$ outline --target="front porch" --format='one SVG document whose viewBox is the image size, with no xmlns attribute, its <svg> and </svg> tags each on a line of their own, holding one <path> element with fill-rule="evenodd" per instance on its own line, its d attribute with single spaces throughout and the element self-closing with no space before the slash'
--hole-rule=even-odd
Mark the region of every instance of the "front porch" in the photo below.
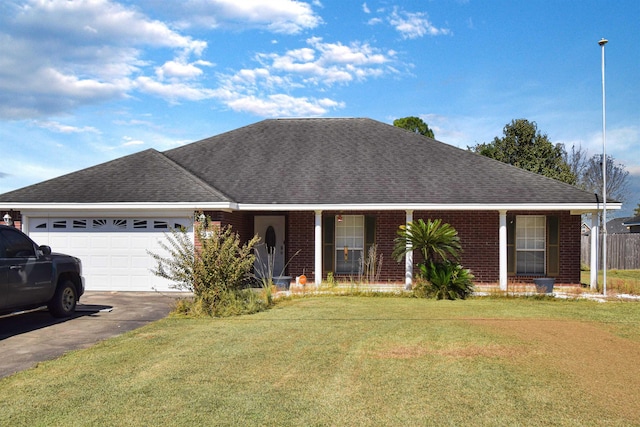
<svg viewBox="0 0 640 427">
<path fill-rule="evenodd" d="M 397 209 L 355 210 L 326 210 L 302 211 L 297 210 L 263 211 L 204 212 L 220 225 L 231 225 L 246 241 L 256 234 L 264 236 L 264 231 L 255 227 L 264 227 L 267 223 L 256 221 L 260 217 L 282 218 L 283 235 L 275 250 L 282 255 L 283 272 L 275 271 L 274 275 L 300 276 L 304 274 L 310 283 L 318 286 L 332 277 L 342 283 L 362 283 L 362 275 L 354 268 L 357 257 L 365 256 L 367 248 L 375 244 L 381 260 L 376 283 L 391 289 L 409 287 L 413 281 L 415 264 L 421 260 L 408 255 L 404 262 L 397 262 L 391 256 L 398 227 L 416 219 L 439 219 L 452 225 L 458 232 L 463 249 L 460 262 L 466 268 L 472 269 L 477 284 L 497 284 L 500 291 L 508 291 L 510 282 L 531 283 L 535 277 L 553 276 L 559 285 L 575 285 L 580 283 L 580 215 L 573 215 L 567 211 L 451 210 L 401 210 Z M 520 259 L 515 250 L 515 220 L 521 217 L 535 217 L 542 220 L 541 239 L 545 246 L 539 249 L 542 269 L 534 273 L 518 271 Z M 340 235 L 340 223 L 354 217 L 360 218 L 350 232 L 354 235 Z M 350 244 L 344 243 L 344 238 L 351 238 Z"/>
</svg>

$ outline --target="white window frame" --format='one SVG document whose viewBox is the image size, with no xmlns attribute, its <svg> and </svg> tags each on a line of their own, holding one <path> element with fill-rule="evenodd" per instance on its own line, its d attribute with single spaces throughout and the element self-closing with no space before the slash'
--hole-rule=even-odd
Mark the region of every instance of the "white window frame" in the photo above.
<svg viewBox="0 0 640 427">
<path fill-rule="evenodd" d="M 348 274 L 358 274 L 360 259 L 364 256 L 365 244 L 365 215 L 337 215 L 335 220 L 334 241 L 335 245 L 334 258 L 335 273 L 339 275 Z M 349 262 L 353 266 L 348 272 L 346 269 L 340 270 L 339 265 L 344 265 L 345 247 L 347 252 L 347 256 L 350 257 Z"/>
<path fill-rule="evenodd" d="M 546 274 L 546 251 L 547 243 L 546 216 L 542 215 L 518 215 L 516 219 L 515 244 L 515 263 L 516 275 L 529 275 L 534 276 Z M 524 269 L 520 268 L 522 261 L 521 257 L 531 253 L 542 253 L 542 267 L 541 271 L 536 268 L 536 263 L 530 266 L 526 264 Z"/>
</svg>

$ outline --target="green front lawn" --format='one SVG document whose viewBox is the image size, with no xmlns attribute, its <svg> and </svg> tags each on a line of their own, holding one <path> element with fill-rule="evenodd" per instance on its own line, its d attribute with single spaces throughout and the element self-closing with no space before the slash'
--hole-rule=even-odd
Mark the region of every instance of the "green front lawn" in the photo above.
<svg viewBox="0 0 640 427">
<path fill-rule="evenodd" d="M 640 270 L 607 270 L 607 291 L 611 291 L 616 293 L 640 295 Z M 590 282 L 590 270 L 581 271 L 581 283 L 588 285 Z M 598 287 L 599 291 L 602 291 L 603 279 L 603 273 L 600 269 L 598 273 Z"/>
<path fill-rule="evenodd" d="M 222 319 L 169 318 L 52 361 L 0 381 L 0 425 L 23 426 L 61 426 L 116 425 L 120 426 L 209 425 L 329 426 L 336 425 L 370 426 L 391 425 L 640 425 L 640 303 L 506 299 L 480 299 L 444 301 L 405 298 L 309 297 L 280 302 L 274 309 L 254 315 Z"/>
</svg>

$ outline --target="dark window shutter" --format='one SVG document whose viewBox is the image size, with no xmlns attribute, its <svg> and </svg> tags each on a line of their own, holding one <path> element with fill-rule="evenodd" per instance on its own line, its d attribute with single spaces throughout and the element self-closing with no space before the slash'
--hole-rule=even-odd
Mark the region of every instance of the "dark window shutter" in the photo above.
<svg viewBox="0 0 640 427">
<path fill-rule="evenodd" d="M 515 215 L 507 215 L 507 271 L 508 275 L 516 275 L 516 264 L 515 241 L 516 219 Z"/>
<path fill-rule="evenodd" d="M 547 216 L 547 276 L 558 276 L 560 273 L 560 257 L 559 244 L 560 240 L 559 235 L 559 216 Z"/>
<path fill-rule="evenodd" d="M 376 242 L 376 216 L 365 216 L 365 253 L 362 255 L 366 258 L 368 255 L 370 249 Z"/>
<path fill-rule="evenodd" d="M 322 228 L 323 232 L 323 272 L 325 275 L 330 272 L 334 272 L 335 241 L 335 216 L 329 215 L 331 216 L 324 216 Z"/>
</svg>

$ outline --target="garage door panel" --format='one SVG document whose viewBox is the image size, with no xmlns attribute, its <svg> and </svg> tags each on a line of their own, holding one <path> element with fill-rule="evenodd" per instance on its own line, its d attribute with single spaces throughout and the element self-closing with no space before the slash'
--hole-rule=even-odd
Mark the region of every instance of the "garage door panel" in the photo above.
<svg viewBox="0 0 640 427">
<path fill-rule="evenodd" d="M 130 266 L 132 269 L 137 268 L 144 268 L 146 269 L 151 267 L 155 265 L 154 261 L 152 261 L 150 265 L 149 260 L 149 256 L 132 256 L 130 260 L 131 262 Z"/>
<path fill-rule="evenodd" d="M 70 235 L 69 238 L 71 247 L 81 248 L 85 248 L 88 247 L 89 243 L 89 236 L 85 235 Z"/>
<path fill-rule="evenodd" d="M 90 248 L 93 249 L 105 249 L 109 248 L 110 244 L 110 240 L 109 236 L 103 234 L 101 235 L 95 236 L 91 236 L 90 241 Z"/>
<path fill-rule="evenodd" d="M 100 268 L 104 269 L 108 269 L 110 266 L 110 257 L 107 255 L 89 255 L 84 257 L 90 259 L 86 267 L 92 271 L 94 270 L 98 272 Z M 83 264 L 84 267 L 84 261 Z"/>
<path fill-rule="evenodd" d="M 69 240 L 70 240 L 69 236 L 55 235 L 51 237 L 53 238 L 48 239 L 46 243 L 42 243 L 39 241 L 35 241 L 40 245 L 45 244 L 51 246 L 52 250 L 58 252 L 58 248 L 61 247 L 68 247 L 70 243 Z"/>
<path fill-rule="evenodd" d="M 123 255 L 121 256 L 112 256 L 111 259 L 110 267 L 119 268 L 126 268 L 130 266 L 129 257 L 124 255 Z"/>
<path fill-rule="evenodd" d="M 160 240 L 158 236 L 159 233 L 155 233 L 152 237 L 145 233 L 146 234 L 141 236 L 139 235 L 132 235 L 129 241 L 132 249 L 140 250 L 146 253 L 147 249 L 158 246 L 157 241 Z M 161 233 L 160 236 L 165 237 Z"/>
<path fill-rule="evenodd" d="M 127 236 L 114 236 L 112 237 L 111 238 L 111 248 L 116 249 L 126 249 L 130 247 L 130 240 L 131 238 Z"/>
<path fill-rule="evenodd" d="M 169 281 L 155 276 L 151 271 L 155 266 L 155 260 L 149 255 L 148 251 L 164 256 L 168 253 L 159 245 L 166 240 L 167 228 L 155 228 L 174 223 L 182 225 L 190 223 L 188 218 L 171 219 L 91 218 L 31 218 L 29 234 L 39 244 L 47 244 L 57 252 L 68 253 L 81 259 L 83 263 L 83 273 L 85 277 L 87 290 L 115 291 L 121 290 L 150 291 L 155 289 L 161 291 L 171 290 Z M 188 231 L 193 237 L 193 228 L 189 227 Z M 67 228 L 61 228 L 65 223 Z"/>
</svg>

